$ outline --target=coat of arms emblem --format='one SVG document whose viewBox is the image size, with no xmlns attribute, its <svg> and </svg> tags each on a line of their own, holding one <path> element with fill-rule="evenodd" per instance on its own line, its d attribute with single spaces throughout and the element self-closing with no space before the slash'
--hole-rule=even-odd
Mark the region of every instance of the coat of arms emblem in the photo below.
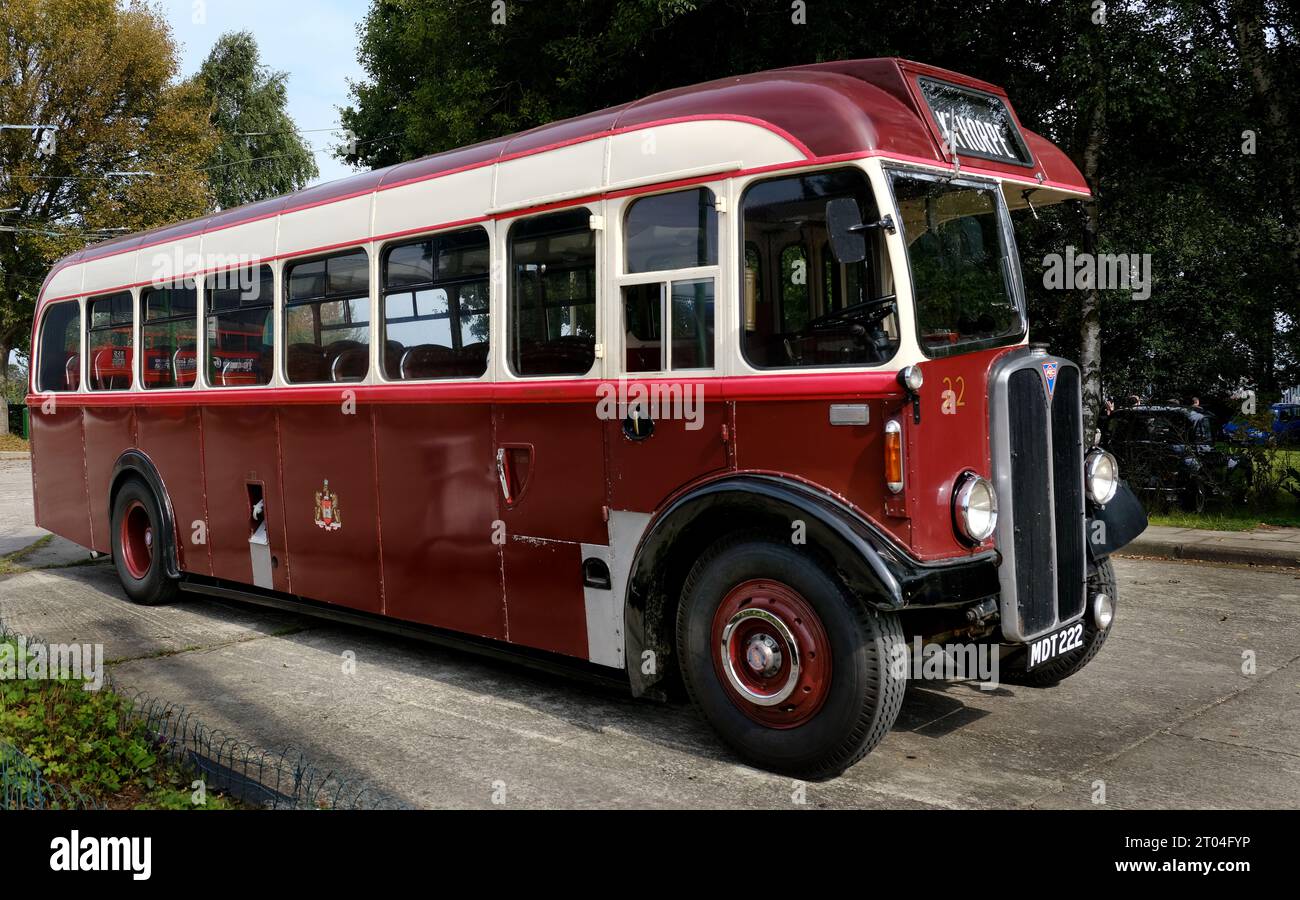
<svg viewBox="0 0 1300 900">
<path fill-rule="evenodd" d="M 323 484 L 322 491 L 315 493 L 315 525 L 327 531 L 338 530 L 342 527 L 338 499 L 337 495 L 330 491 L 327 478 Z"/>
</svg>

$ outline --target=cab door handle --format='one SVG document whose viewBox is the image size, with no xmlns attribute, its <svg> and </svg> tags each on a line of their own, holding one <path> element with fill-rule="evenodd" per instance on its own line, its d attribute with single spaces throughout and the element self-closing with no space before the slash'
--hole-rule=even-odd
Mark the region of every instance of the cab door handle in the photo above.
<svg viewBox="0 0 1300 900">
<path fill-rule="evenodd" d="M 497 473 L 505 503 L 511 508 L 521 502 L 526 492 L 533 470 L 534 446 L 526 443 L 507 443 L 498 447 L 496 454 Z"/>
<path fill-rule="evenodd" d="M 504 499 L 508 506 L 513 504 L 513 497 L 510 486 L 510 482 L 506 467 L 506 448 L 497 448 L 496 457 L 497 471 Z"/>
</svg>

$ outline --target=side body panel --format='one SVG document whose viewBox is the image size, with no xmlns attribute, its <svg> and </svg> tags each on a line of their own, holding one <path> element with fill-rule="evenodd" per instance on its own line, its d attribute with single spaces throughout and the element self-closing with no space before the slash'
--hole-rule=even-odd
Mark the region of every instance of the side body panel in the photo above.
<svg viewBox="0 0 1300 900">
<path fill-rule="evenodd" d="M 69 404 L 61 405 L 57 403 L 48 413 L 34 408 L 30 420 L 33 486 L 36 524 L 88 548 L 92 542 L 84 453 L 83 408 Z"/>
<path fill-rule="evenodd" d="M 399 618 L 497 639 L 507 637 L 499 545 L 492 540 L 499 492 L 493 460 L 491 407 L 485 404 L 379 405 L 373 407 L 383 554 L 385 612 Z"/>
<path fill-rule="evenodd" d="M 137 446 L 135 408 L 129 405 L 118 407 L 88 407 L 83 410 L 85 438 L 85 466 L 91 530 L 91 549 L 104 553 L 111 553 L 111 529 L 109 495 L 114 466 L 122 453 Z M 124 404 L 132 398 L 123 397 Z"/>
<path fill-rule="evenodd" d="M 249 485 L 259 486 L 263 492 L 269 543 L 273 562 L 272 579 L 275 590 L 295 592 L 291 563 L 285 538 L 285 509 L 280 486 L 280 468 L 275 407 L 268 405 L 227 406 L 213 405 L 202 409 L 203 458 L 208 506 L 208 537 L 212 576 L 246 584 L 254 583 L 249 543 L 253 520 L 249 499 Z"/>
<path fill-rule="evenodd" d="M 137 408 L 138 448 L 152 460 L 166 488 L 173 510 L 177 531 L 178 564 L 181 570 L 206 575 L 211 575 L 210 545 L 205 536 L 208 518 L 203 476 L 201 412 L 198 407 L 159 407 L 143 405 Z"/>
</svg>

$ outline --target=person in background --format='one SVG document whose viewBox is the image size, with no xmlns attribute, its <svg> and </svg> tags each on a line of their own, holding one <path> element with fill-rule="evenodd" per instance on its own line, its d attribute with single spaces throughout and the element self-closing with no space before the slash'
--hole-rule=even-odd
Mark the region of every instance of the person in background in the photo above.
<svg viewBox="0 0 1300 900">
<path fill-rule="evenodd" d="M 1094 444 L 1103 446 L 1108 429 L 1107 426 L 1110 419 L 1114 413 L 1116 406 L 1114 400 L 1107 398 L 1104 402 L 1097 424 L 1097 432 L 1094 440 Z"/>
<path fill-rule="evenodd" d="M 1191 408 L 1199 410 L 1201 407 L 1199 397 L 1193 396 L 1190 403 Z"/>
</svg>

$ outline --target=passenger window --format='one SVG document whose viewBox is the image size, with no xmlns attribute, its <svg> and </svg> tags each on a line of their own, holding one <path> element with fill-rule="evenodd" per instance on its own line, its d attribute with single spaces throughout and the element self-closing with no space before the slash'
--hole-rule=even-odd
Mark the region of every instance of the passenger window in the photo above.
<svg viewBox="0 0 1300 900">
<path fill-rule="evenodd" d="M 631 204 L 625 223 L 627 273 L 633 273 L 711 266 L 717 264 L 717 216 L 713 192 L 704 188 L 645 197 Z"/>
<path fill-rule="evenodd" d="M 259 386 L 269 384 L 274 369 L 273 358 L 274 335 L 273 324 L 274 291 L 272 269 L 268 266 L 221 271 L 207 277 L 206 339 L 208 383 L 214 387 Z"/>
<path fill-rule="evenodd" d="M 129 390 L 133 381 L 133 298 L 129 290 L 89 299 L 87 307 L 87 353 L 89 365 L 88 382 L 91 391 Z"/>
<path fill-rule="evenodd" d="M 631 204 L 625 218 L 624 235 L 627 275 L 620 278 L 624 333 L 624 371 L 631 373 L 714 368 L 715 272 L 718 260 L 717 217 L 713 191 L 703 188 L 646 197 Z M 664 272 L 653 280 L 637 275 L 643 272 Z"/>
<path fill-rule="evenodd" d="M 197 344 L 197 287 L 191 280 L 176 285 L 146 288 L 142 293 L 141 306 L 144 313 L 141 335 L 143 358 L 143 386 L 147 389 L 190 387 L 196 382 L 198 361 Z"/>
<path fill-rule="evenodd" d="M 745 245 L 742 350 L 747 361 L 756 368 L 882 365 L 895 355 L 899 342 L 896 300 L 882 229 L 867 231 L 867 257 L 863 262 L 842 266 L 829 251 L 825 214 L 828 201 L 846 197 L 857 201 L 864 223 L 881 218 L 865 173 L 852 167 L 756 182 L 747 188 L 741 206 L 744 222 L 743 240 Z"/>
<path fill-rule="evenodd" d="M 51 304 L 44 314 L 40 334 L 40 351 L 37 390 L 41 392 L 70 392 L 78 390 L 80 383 L 80 364 L 81 340 L 80 305 L 76 300 Z"/>
<path fill-rule="evenodd" d="M 582 209 L 531 218 L 515 223 L 510 230 L 511 287 L 508 320 L 510 365 L 516 376 L 579 375 L 589 372 L 595 360 L 596 294 L 596 265 L 595 236 L 590 227 L 590 210 Z"/>
<path fill-rule="evenodd" d="M 480 378 L 487 370 L 489 342 L 489 293 L 490 245 L 487 231 L 476 228 L 437 236 L 389 248 L 384 259 L 384 337 L 383 370 L 387 379 Z"/>
<path fill-rule="evenodd" d="M 285 277 L 288 288 L 284 317 L 286 378 L 291 383 L 353 382 L 364 380 L 369 368 L 369 318 L 368 257 L 363 249 L 287 266 Z"/>
</svg>

